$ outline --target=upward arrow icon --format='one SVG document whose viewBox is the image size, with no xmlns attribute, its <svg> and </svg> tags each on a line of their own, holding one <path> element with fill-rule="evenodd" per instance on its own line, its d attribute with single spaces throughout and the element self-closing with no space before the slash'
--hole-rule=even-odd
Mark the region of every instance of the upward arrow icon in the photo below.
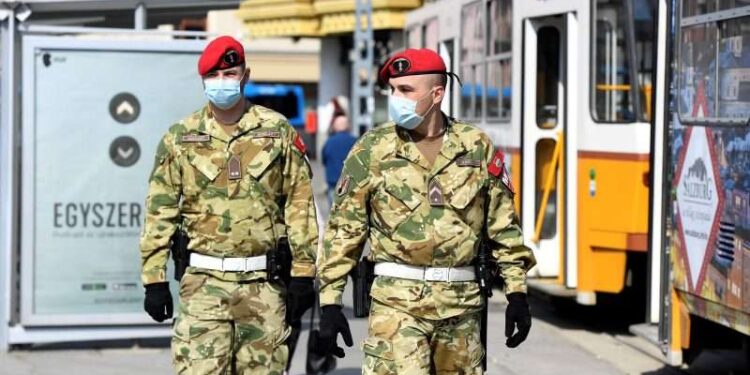
<svg viewBox="0 0 750 375">
<path fill-rule="evenodd" d="M 120 115 L 126 114 L 132 117 L 135 111 L 135 110 L 133 106 L 130 102 L 126 101 L 123 101 L 122 103 L 117 106 L 116 112 L 119 116 Z"/>
</svg>

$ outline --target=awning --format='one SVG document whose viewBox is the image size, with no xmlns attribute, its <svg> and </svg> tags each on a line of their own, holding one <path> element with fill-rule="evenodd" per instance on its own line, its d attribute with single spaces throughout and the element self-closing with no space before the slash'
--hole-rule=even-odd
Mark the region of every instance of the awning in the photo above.
<svg viewBox="0 0 750 375">
<path fill-rule="evenodd" d="M 344 13 L 324 14 L 321 18 L 321 25 L 320 30 L 321 34 L 326 35 L 348 33 L 354 32 L 355 24 L 355 13 Z M 374 30 L 394 29 L 403 29 L 408 11 L 374 10 L 372 15 L 373 27 Z M 362 17 L 361 21 L 363 26 L 367 25 L 366 17 Z"/>
<path fill-rule="evenodd" d="M 253 37 L 264 37 L 279 36 L 292 37 L 333 35 L 353 32 L 355 27 L 355 0 L 244 0 L 238 11 L 238 17 L 243 20 Z M 372 0 L 373 14 L 372 13 L 373 30 L 403 29 L 408 12 L 422 5 L 422 0 Z"/>
</svg>

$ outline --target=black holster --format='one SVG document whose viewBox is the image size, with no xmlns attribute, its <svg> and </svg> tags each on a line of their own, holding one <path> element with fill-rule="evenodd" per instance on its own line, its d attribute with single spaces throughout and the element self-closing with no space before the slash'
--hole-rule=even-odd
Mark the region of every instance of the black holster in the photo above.
<svg viewBox="0 0 750 375">
<path fill-rule="evenodd" d="M 267 259 L 267 273 L 268 281 L 274 283 L 280 283 L 284 285 L 288 285 L 291 277 L 291 270 L 292 256 L 287 237 L 282 237 L 278 242 L 277 248 L 270 251 L 266 254 Z"/>
<path fill-rule="evenodd" d="M 367 317 L 369 314 L 371 298 L 370 295 L 370 291 L 375 277 L 374 272 L 374 267 L 375 263 L 363 257 L 352 271 L 353 285 L 353 302 L 354 316 L 358 318 Z"/>
<path fill-rule="evenodd" d="M 174 279 L 179 282 L 185 273 L 186 269 L 189 265 L 189 252 L 188 248 L 189 238 L 187 234 L 181 229 L 177 229 L 170 238 L 170 249 L 175 267 L 174 272 Z"/>
</svg>

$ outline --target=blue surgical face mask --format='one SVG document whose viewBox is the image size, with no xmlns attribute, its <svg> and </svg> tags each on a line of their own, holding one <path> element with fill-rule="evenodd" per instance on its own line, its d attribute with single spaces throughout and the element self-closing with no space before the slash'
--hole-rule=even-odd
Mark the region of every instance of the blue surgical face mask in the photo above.
<svg viewBox="0 0 750 375">
<path fill-rule="evenodd" d="M 240 81 L 235 79 L 208 79 L 204 81 L 204 92 L 209 101 L 217 107 L 221 109 L 228 109 L 235 105 L 240 100 L 242 96 Z"/>
<path fill-rule="evenodd" d="M 418 127 L 424 120 L 424 115 L 420 115 L 416 113 L 416 107 L 417 103 L 427 97 L 429 97 L 432 92 L 431 90 L 426 96 L 421 99 L 415 101 L 404 97 L 395 96 L 391 95 L 389 102 L 389 115 L 396 124 L 401 127 L 408 130 L 412 130 Z M 434 102 L 425 113 L 425 116 L 431 110 L 434 105 Z"/>
</svg>

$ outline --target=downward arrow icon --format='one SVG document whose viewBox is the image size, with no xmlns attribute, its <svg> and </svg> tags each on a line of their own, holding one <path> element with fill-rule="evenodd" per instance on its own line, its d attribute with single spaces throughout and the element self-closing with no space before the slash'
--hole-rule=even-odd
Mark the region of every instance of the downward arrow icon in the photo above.
<svg viewBox="0 0 750 375">
<path fill-rule="evenodd" d="M 109 151 L 109 157 L 115 164 L 121 167 L 129 167 L 135 164 L 139 159 L 142 152 L 138 143 L 134 138 L 127 136 L 122 136 L 117 138 L 110 144 Z"/>
<path fill-rule="evenodd" d="M 126 150 L 122 150 L 124 149 L 118 147 L 117 150 L 118 155 L 123 159 L 128 159 L 133 153 L 134 149 L 131 147 Z"/>
</svg>

